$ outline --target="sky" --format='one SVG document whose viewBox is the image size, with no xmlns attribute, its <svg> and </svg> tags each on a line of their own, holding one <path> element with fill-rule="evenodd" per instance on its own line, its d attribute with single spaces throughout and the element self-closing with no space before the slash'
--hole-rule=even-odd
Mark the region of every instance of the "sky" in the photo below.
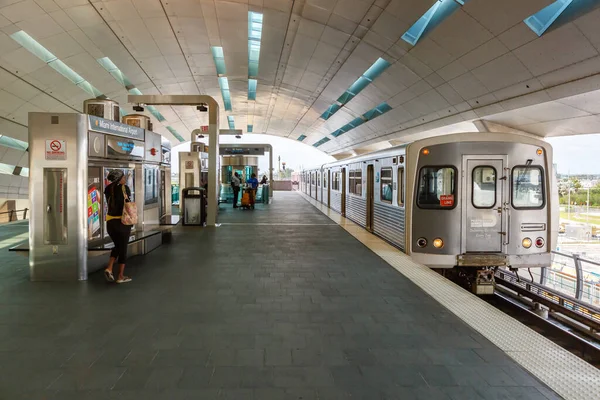
<svg viewBox="0 0 600 400">
<path fill-rule="evenodd" d="M 547 141 L 552 145 L 554 152 L 554 163 L 557 164 L 558 173 L 565 174 L 600 174 L 600 134 L 593 135 L 582 135 L 548 138 Z"/>
<path fill-rule="evenodd" d="M 554 162 L 558 167 L 558 172 L 562 174 L 600 174 L 600 134 L 594 135 L 582 135 L 558 137 L 547 139 L 554 149 Z M 334 161 L 333 157 L 327 155 L 311 146 L 303 144 L 297 141 L 270 135 L 250 134 L 244 134 L 242 139 L 237 139 L 233 136 L 221 136 L 221 143 L 261 143 L 272 144 L 274 151 L 274 166 L 277 171 L 277 159 L 280 155 L 282 162 L 286 162 L 286 166 L 297 171 L 303 168 L 315 166 L 328 162 Z M 172 172 L 178 172 L 179 165 L 178 158 L 178 151 L 188 151 L 191 145 L 187 142 L 174 147 L 172 154 Z M 259 169 L 266 172 L 268 168 L 268 157 L 259 157 Z"/>
<path fill-rule="evenodd" d="M 298 171 L 303 167 L 306 168 L 315 166 L 336 160 L 334 158 L 311 146 L 303 144 L 297 141 L 270 135 L 256 134 L 244 134 L 241 139 L 237 139 L 233 136 L 220 136 L 220 144 L 237 143 L 243 143 L 272 144 L 274 155 L 273 159 L 275 171 L 277 170 L 278 157 L 281 156 L 281 162 L 286 162 L 286 167 Z M 189 151 L 190 147 L 190 142 L 186 142 L 174 147 L 172 151 L 172 172 L 178 172 L 179 167 L 178 152 L 183 151 Z M 268 156 L 259 157 L 259 170 L 264 172 L 268 171 Z M 206 144 L 207 140 L 202 139 Z"/>
</svg>

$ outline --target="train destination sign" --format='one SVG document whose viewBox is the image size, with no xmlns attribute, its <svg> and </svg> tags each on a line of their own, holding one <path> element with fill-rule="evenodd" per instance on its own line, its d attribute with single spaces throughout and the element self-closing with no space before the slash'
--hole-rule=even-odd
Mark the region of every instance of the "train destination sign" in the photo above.
<svg viewBox="0 0 600 400">
<path fill-rule="evenodd" d="M 89 115 L 89 129 L 97 132 L 106 133 L 118 136 L 126 137 L 138 140 L 145 140 L 145 130 L 141 128 L 124 124 L 114 121 L 101 118 L 95 116 Z"/>
</svg>

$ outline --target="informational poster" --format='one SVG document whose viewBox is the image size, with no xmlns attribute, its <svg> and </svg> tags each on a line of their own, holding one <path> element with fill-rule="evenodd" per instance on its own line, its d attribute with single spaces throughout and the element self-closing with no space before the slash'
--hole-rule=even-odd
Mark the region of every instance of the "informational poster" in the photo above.
<svg viewBox="0 0 600 400">
<path fill-rule="evenodd" d="M 45 148 L 45 160 L 66 160 L 66 141 L 62 140 L 54 139 L 47 139 L 45 143 L 46 143 Z"/>
<path fill-rule="evenodd" d="M 101 236 L 101 232 L 100 215 L 100 198 L 101 194 L 96 185 L 90 185 L 88 188 L 87 204 L 88 210 L 88 239 L 93 239 Z"/>
</svg>

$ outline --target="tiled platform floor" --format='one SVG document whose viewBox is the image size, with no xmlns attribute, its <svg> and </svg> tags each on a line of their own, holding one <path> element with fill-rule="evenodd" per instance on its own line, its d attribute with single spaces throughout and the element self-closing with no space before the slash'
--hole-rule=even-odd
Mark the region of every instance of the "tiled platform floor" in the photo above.
<svg viewBox="0 0 600 400">
<path fill-rule="evenodd" d="M 92 275 L 87 283 L 31 283 L 26 280 L 27 260 L 1 250 L 1 276 L 13 276 L 0 289 L 0 399 L 303 399 L 427 399 L 528 399 L 543 400 L 559 398 L 505 355 L 296 194 L 280 192 L 270 206 L 250 211 L 223 209 L 220 228 L 178 228 L 170 245 L 163 246 L 147 256 L 131 259 L 128 270 L 135 280 L 129 285 L 107 285 L 100 274 Z"/>
</svg>

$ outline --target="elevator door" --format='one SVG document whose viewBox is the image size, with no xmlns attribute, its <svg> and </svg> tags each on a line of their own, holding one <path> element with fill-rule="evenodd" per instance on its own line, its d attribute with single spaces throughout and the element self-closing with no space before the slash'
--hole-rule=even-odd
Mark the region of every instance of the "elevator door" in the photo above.
<svg viewBox="0 0 600 400">
<path fill-rule="evenodd" d="M 366 227 L 368 231 L 373 231 L 373 217 L 374 185 L 374 167 L 372 164 L 367 166 L 367 198 L 366 205 L 367 209 L 366 216 Z"/>
</svg>

